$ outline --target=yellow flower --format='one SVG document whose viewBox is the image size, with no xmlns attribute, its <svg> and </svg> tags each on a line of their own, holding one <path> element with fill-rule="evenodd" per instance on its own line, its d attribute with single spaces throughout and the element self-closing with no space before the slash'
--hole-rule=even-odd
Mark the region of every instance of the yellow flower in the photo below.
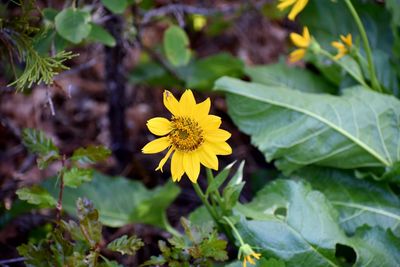
<svg viewBox="0 0 400 267">
<path fill-rule="evenodd" d="M 302 35 L 300 35 L 296 33 L 292 33 L 291 32 L 290 37 L 293 43 L 299 48 L 290 53 L 289 57 L 289 61 L 293 63 L 300 60 L 305 56 L 307 48 L 308 48 L 311 42 L 311 37 L 309 31 L 307 27 L 305 27 L 304 26 Z"/>
<path fill-rule="evenodd" d="M 352 35 L 350 34 L 345 35 L 347 36 L 342 35 L 340 36 L 341 40 L 341 42 L 339 41 L 335 41 L 330 44 L 338 50 L 338 51 L 337 55 L 334 58 L 338 60 L 348 53 L 350 48 L 352 47 Z"/>
<path fill-rule="evenodd" d="M 277 6 L 279 10 L 283 10 L 293 5 L 293 6 L 290 12 L 289 13 L 288 18 L 293 21 L 298 14 L 304 9 L 308 2 L 308 0 L 279 0 L 280 4 L 279 2 L 278 6 Z"/>
<path fill-rule="evenodd" d="M 255 265 L 255 260 L 253 259 L 259 260 L 262 254 L 254 252 L 250 245 L 246 244 L 243 244 L 239 249 L 239 260 L 242 256 L 243 253 L 243 267 L 246 267 L 248 262 L 253 265 Z"/>
<path fill-rule="evenodd" d="M 162 170 L 163 166 L 172 154 L 171 165 L 171 172 L 173 181 L 179 181 L 185 172 L 193 183 L 196 183 L 200 172 L 200 164 L 212 169 L 218 170 L 218 160 L 217 155 L 228 155 L 232 153 L 232 148 L 225 142 L 232 135 L 228 132 L 219 128 L 221 124 L 221 118 L 213 115 L 209 115 L 209 112 L 211 103 L 209 98 L 197 105 L 191 90 L 186 90 L 181 97 L 179 102 L 169 91 L 164 91 L 163 98 L 164 106 L 173 114 L 170 120 L 160 117 L 152 118 L 147 122 L 147 126 L 152 133 L 161 137 L 152 141 L 142 148 L 142 152 L 146 154 L 158 153 L 168 148 L 168 152 L 160 162 L 156 170 Z"/>
</svg>

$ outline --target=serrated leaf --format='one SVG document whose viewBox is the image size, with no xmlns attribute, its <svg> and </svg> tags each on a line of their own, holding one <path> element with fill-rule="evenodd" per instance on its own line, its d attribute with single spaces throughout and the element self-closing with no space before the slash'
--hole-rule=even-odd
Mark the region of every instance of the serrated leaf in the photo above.
<svg viewBox="0 0 400 267">
<path fill-rule="evenodd" d="M 107 246 L 108 249 L 114 251 L 121 253 L 123 255 L 127 254 L 128 255 L 135 255 L 138 250 L 142 247 L 144 246 L 144 244 L 141 239 L 137 238 L 136 236 L 132 236 L 128 238 L 127 235 L 123 235 L 123 236 L 119 238 L 114 240 L 110 243 Z"/>
<path fill-rule="evenodd" d="M 185 66 L 189 62 L 191 54 L 189 47 L 188 49 L 189 44 L 189 40 L 184 30 L 177 26 L 170 26 L 164 34 L 163 43 L 165 53 L 167 58 L 172 65 L 177 67 L 180 66 Z"/>
<path fill-rule="evenodd" d="M 379 226 L 385 229 L 390 228 L 400 236 L 400 200 L 398 196 L 394 194 L 388 184 L 356 179 L 350 172 L 331 169 L 315 168 L 306 168 L 299 172 L 298 176 L 307 179 L 311 184 L 313 188 L 322 192 L 332 204 L 340 212 L 340 224 L 345 229 L 348 234 L 354 234 L 357 228 L 365 224 L 371 226 Z"/>
<path fill-rule="evenodd" d="M 283 63 L 257 66 L 250 66 L 245 68 L 245 73 L 250 77 L 252 82 L 259 83 L 264 85 L 297 90 L 305 92 L 316 93 L 335 93 L 336 89 L 332 85 L 328 83 L 326 79 L 303 68 L 294 67 L 290 67 Z"/>
<path fill-rule="evenodd" d="M 100 221 L 105 225 L 113 227 L 120 227 L 127 224 L 134 223 L 145 223 L 164 228 L 163 219 L 166 210 L 179 193 L 180 189 L 176 184 L 169 182 L 164 185 L 150 190 L 144 187 L 141 182 L 129 180 L 123 177 L 112 177 L 100 174 L 95 172 L 92 181 L 84 184 L 75 189 L 69 188 L 64 188 L 63 208 L 70 214 L 75 214 L 75 202 L 78 197 L 86 197 L 90 199 L 100 214 Z M 45 186 L 52 194 L 56 195 L 59 193 L 49 181 Z"/>
<path fill-rule="evenodd" d="M 92 164 L 106 159 L 111 155 L 111 151 L 107 148 L 103 146 L 95 146 L 91 145 L 86 148 L 79 148 L 73 152 L 73 154 L 71 158 L 71 160 L 76 161 L 82 163 L 88 163 Z"/>
<path fill-rule="evenodd" d="M 72 168 L 64 172 L 64 183 L 65 185 L 70 187 L 75 188 L 81 185 L 82 183 L 91 181 L 93 177 L 93 170 L 91 169 L 85 169 L 74 167 L 72 167 Z"/>
<path fill-rule="evenodd" d="M 99 221 L 99 214 L 97 210 L 94 206 L 92 202 L 86 198 L 78 198 L 76 202 L 76 208 L 81 230 L 85 237 L 85 240 L 90 244 L 91 248 L 95 248 L 100 241 L 102 236 L 101 232 L 102 230 L 102 225 Z"/>
<path fill-rule="evenodd" d="M 19 199 L 24 200 L 31 204 L 37 205 L 45 207 L 55 207 L 55 206 L 57 202 L 50 194 L 46 189 L 37 185 L 33 185 L 35 186 L 21 188 L 16 191 L 17 196 L 18 195 Z"/>
<path fill-rule="evenodd" d="M 398 125 L 398 118 L 400 114 L 400 101 L 394 97 L 373 92 L 359 86 L 346 89 L 342 96 L 336 96 L 305 93 L 284 88 L 280 88 L 245 82 L 235 79 L 225 77 L 216 81 L 216 88 L 227 93 L 229 114 L 240 129 L 251 136 L 253 142 L 264 154 L 268 162 L 274 160 L 277 167 L 287 174 L 304 166 L 313 164 L 323 166 L 349 169 L 356 168 L 374 167 L 388 170 L 393 167 L 396 162 L 400 161 L 400 129 Z"/>
<path fill-rule="evenodd" d="M 99 42 L 105 45 L 110 47 L 114 47 L 116 45 L 116 41 L 114 37 L 107 31 L 102 27 L 99 25 L 91 23 L 92 27 L 89 35 L 88 38 L 90 40 Z"/>
<path fill-rule="evenodd" d="M 101 0 L 101 1 L 105 7 L 111 11 L 116 14 L 120 14 L 124 12 L 128 5 L 128 2 L 125 0 Z"/>
<path fill-rule="evenodd" d="M 71 8 L 67 8 L 62 11 L 56 15 L 55 20 L 55 27 L 58 33 L 64 38 L 72 43 L 77 44 L 83 41 L 90 33 L 92 25 L 89 23 L 91 19 L 89 12 L 78 9 Z"/>
<path fill-rule="evenodd" d="M 22 137 L 24 145 L 28 148 L 30 152 L 35 153 L 41 156 L 54 156 L 58 155 L 58 149 L 50 138 L 46 137 L 45 133 L 39 130 L 29 128 L 25 128 L 22 133 Z"/>
</svg>

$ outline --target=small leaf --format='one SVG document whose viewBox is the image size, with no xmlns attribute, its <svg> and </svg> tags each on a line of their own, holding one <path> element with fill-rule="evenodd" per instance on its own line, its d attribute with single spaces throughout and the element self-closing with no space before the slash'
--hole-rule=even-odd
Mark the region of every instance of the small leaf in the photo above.
<svg viewBox="0 0 400 267">
<path fill-rule="evenodd" d="M 101 0 L 102 4 L 108 9 L 114 13 L 119 14 L 123 13 L 127 7 L 128 6 L 128 2 L 125 0 Z"/>
<path fill-rule="evenodd" d="M 92 202 L 85 198 L 78 198 L 76 204 L 77 210 L 77 214 L 79 219 L 80 225 L 81 230 L 86 240 L 92 248 L 96 247 L 100 241 L 102 236 L 101 233 L 102 229 L 102 225 L 99 220 L 99 215 L 97 210 L 93 206 Z"/>
<path fill-rule="evenodd" d="M 141 239 L 137 238 L 136 236 L 132 236 L 128 238 L 127 235 L 123 235 L 123 236 L 119 238 L 114 240 L 110 243 L 108 244 L 107 248 L 113 251 L 117 251 L 123 255 L 127 254 L 128 255 L 135 255 L 136 253 L 140 248 L 144 246 L 144 244 Z"/>
<path fill-rule="evenodd" d="M 43 132 L 39 130 L 29 128 L 25 128 L 22 133 L 22 137 L 24 145 L 28 148 L 30 152 L 35 153 L 41 156 L 45 156 L 49 154 L 56 155 L 58 155 L 58 148 L 56 147 L 51 139 L 45 136 L 44 132 Z"/>
<path fill-rule="evenodd" d="M 86 148 L 80 148 L 74 151 L 73 156 L 72 154 L 71 160 L 76 161 L 82 163 L 87 163 L 92 164 L 106 159 L 111 155 L 111 151 L 107 148 L 103 146 L 89 146 Z"/>
<path fill-rule="evenodd" d="M 89 40 L 97 41 L 105 45 L 110 47 L 114 47 L 116 45 L 116 41 L 114 37 L 107 31 L 102 27 L 99 25 L 91 23 L 92 27 L 90 33 L 88 37 Z"/>
<path fill-rule="evenodd" d="M 56 16 L 58 13 L 59 12 L 55 9 L 51 8 L 45 8 L 41 11 L 43 12 L 43 17 L 48 20 L 53 22 L 54 21 Z"/>
<path fill-rule="evenodd" d="M 47 190 L 39 186 L 35 185 L 34 186 L 21 188 L 16 191 L 17 196 L 18 195 L 19 199 L 27 201 L 28 203 L 37 205 L 45 207 L 55 207 L 55 206 L 57 202 L 50 194 Z"/>
<path fill-rule="evenodd" d="M 189 47 L 188 49 L 189 44 L 189 40 L 184 30 L 177 26 L 170 26 L 164 34 L 163 44 L 165 53 L 167 58 L 172 65 L 177 67 L 180 66 L 185 66 L 189 62 L 191 54 Z"/>
<path fill-rule="evenodd" d="M 213 180 L 208 187 L 206 193 L 206 195 L 208 195 L 212 192 L 217 191 L 227 178 L 233 165 L 236 163 L 234 162 L 225 167 Z"/>
<path fill-rule="evenodd" d="M 72 167 L 72 168 L 64 172 L 64 183 L 65 185 L 70 187 L 75 188 L 82 184 L 84 182 L 88 182 L 92 180 L 93 176 L 93 170 L 91 169 L 85 169 L 74 167 Z"/>
<path fill-rule="evenodd" d="M 240 195 L 241 192 L 245 184 L 245 182 L 243 182 L 243 174 L 244 162 L 243 160 L 240 164 L 238 169 L 226 186 L 223 191 L 222 195 L 224 200 L 224 205 L 226 210 L 230 210 L 235 206 L 239 199 Z"/>
<path fill-rule="evenodd" d="M 91 19 L 90 14 L 86 11 L 71 8 L 67 8 L 60 12 L 55 18 L 55 26 L 57 31 L 62 37 L 71 42 L 75 44 L 79 43 L 89 35 L 92 27 L 90 23 L 89 23 Z"/>
</svg>

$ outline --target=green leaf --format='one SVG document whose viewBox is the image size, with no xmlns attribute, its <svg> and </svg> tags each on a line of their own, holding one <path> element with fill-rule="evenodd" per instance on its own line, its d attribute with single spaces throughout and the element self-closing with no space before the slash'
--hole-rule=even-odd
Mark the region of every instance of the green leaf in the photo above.
<svg viewBox="0 0 400 267">
<path fill-rule="evenodd" d="M 91 145 L 86 148 L 79 148 L 73 152 L 73 156 L 72 154 L 71 160 L 82 163 L 87 163 L 92 164 L 106 159 L 111 155 L 111 151 L 107 148 L 103 146 L 95 146 Z"/>
<path fill-rule="evenodd" d="M 53 22 L 54 21 L 56 16 L 58 13 L 58 11 L 56 9 L 52 8 L 45 8 L 41 11 L 43 12 L 43 17 L 48 20 Z"/>
<path fill-rule="evenodd" d="M 370 229 L 369 227 L 363 227 L 358 229 L 355 235 L 353 242 L 357 245 L 356 250 L 358 256 L 358 260 L 354 266 L 397 266 L 400 261 L 400 239 L 394 236 L 389 230 L 385 231 L 378 227 Z"/>
<path fill-rule="evenodd" d="M 350 172 L 332 169 L 314 168 L 304 168 L 297 175 L 308 180 L 314 189 L 321 191 L 332 204 L 340 212 L 340 223 L 347 233 L 354 234 L 357 228 L 365 224 L 371 226 L 379 226 L 385 229 L 390 228 L 400 236 L 400 198 L 393 193 L 388 184 L 356 179 Z"/>
<path fill-rule="evenodd" d="M 54 155 L 58 155 L 58 149 L 54 144 L 52 140 L 45 135 L 42 131 L 34 129 L 29 128 L 25 128 L 22 133 L 22 137 L 24 145 L 28 148 L 30 152 L 35 153 L 41 156 L 44 156 L 50 154 Z"/>
<path fill-rule="evenodd" d="M 206 191 L 206 195 L 209 195 L 211 192 L 218 191 L 220 186 L 223 184 L 228 177 L 229 173 L 230 173 L 231 169 L 235 163 L 234 161 L 233 163 L 232 163 L 228 165 L 221 171 L 218 174 L 208 186 L 207 190 Z"/>
<path fill-rule="evenodd" d="M 194 88 L 200 90 L 208 90 L 212 89 L 214 82 L 220 77 L 225 75 L 235 77 L 239 77 L 243 75 L 243 69 L 244 65 L 242 61 L 234 57 L 227 53 L 222 53 L 214 55 L 201 59 L 197 60 L 187 66 L 187 69 L 183 76 L 186 83 L 186 88 Z"/>
<path fill-rule="evenodd" d="M 81 185 L 82 183 L 91 181 L 93 177 L 93 170 L 91 169 L 85 169 L 74 167 L 72 167 L 72 168 L 64 172 L 64 183 L 65 185 L 70 187 L 75 188 Z"/>
<path fill-rule="evenodd" d="M 95 209 L 92 202 L 86 198 L 81 198 L 79 197 L 76 202 L 77 215 L 79 219 L 80 227 L 81 230 L 84 235 L 86 240 L 92 248 L 97 247 L 102 237 L 102 225 L 99 221 L 99 215 L 98 210 Z"/>
<path fill-rule="evenodd" d="M 136 236 L 132 236 L 128 238 L 127 235 L 123 235 L 123 236 L 119 238 L 114 240 L 110 243 L 107 246 L 108 249 L 114 251 L 121 253 L 123 255 L 127 254 L 128 255 L 135 255 L 136 253 L 140 248 L 144 246 L 144 243 L 139 239 Z"/>
<path fill-rule="evenodd" d="M 127 224 L 134 223 L 142 223 L 151 224 L 163 228 L 164 226 L 162 222 L 165 215 L 165 211 L 178 195 L 180 191 L 179 187 L 170 181 L 163 186 L 157 187 L 151 190 L 145 188 L 141 182 L 129 180 L 123 177 L 111 177 L 103 175 L 99 173 L 95 173 L 91 182 L 82 184 L 78 189 L 66 188 L 64 189 L 63 207 L 68 213 L 75 214 L 75 200 L 79 197 L 87 197 L 92 201 L 99 212 L 100 216 L 100 221 L 105 225 L 113 227 L 120 227 Z M 45 185 L 53 195 L 57 195 L 58 193 L 53 184 L 49 183 Z"/>
<path fill-rule="evenodd" d="M 243 182 L 243 175 L 244 161 L 242 161 L 239 166 L 236 172 L 223 190 L 222 197 L 224 201 L 223 203 L 226 210 L 231 210 L 237 203 L 239 199 L 240 195 L 241 192 L 245 184 L 245 182 Z"/>
<path fill-rule="evenodd" d="M 91 24 L 91 30 L 89 35 L 88 38 L 90 40 L 99 42 L 105 45 L 110 47 L 114 47 L 116 45 L 116 41 L 114 37 L 102 27 L 99 25 L 92 23 Z"/>
<path fill-rule="evenodd" d="M 287 173 L 311 164 L 345 169 L 373 167 L 390 171 L 400 159 L 400 130 L 398 126 L 398 118 L 400 114 L 400 102 L 394 97 L 373 92 L 360 87 L 347 88 L 341 96 L 336 96 L 306 93 L 288 89 L 246 82 L 226 77 L 217 80 L 215 87 L 227 93 L 228 110 L 231 117 L 243 132 L 250 135 L 252 141 L 264 154 L 268 162 L 274 160 L 277 167 Z"/>
<path fill-rule="evenodd" d="M 336 89 L 325 79 L 305 69 L 296 67 L 289 67 L 283 63 L 266 65 L 245 67 L 245 73 L 250 76 L 252 82 L 259 83 L 264 85 L 297 90 L 305 92 L 316 93 L 335 93 Z"/>
<path fill-rule="evenodd" d="M 243 215 L 254 219 L 252 220 L 242 219 L 237 226 L 246 243 L 258 248 L 258 252 L 268 257 L 280 258 L 286 262 L 287 266 L 312 266 L 316 267 L 335 266 L 341 266 L 335 256 L 336 244 L 350 245 L 349 241 L 337 222 L 337 213 L 323 195 L 317 191 L 312 191 L 311 187 L 305 183 L 286 180 L 276 180 L 258 192 L 255 198 L 244 207 L 254 212 Z M 287 211 L 281 213 L 282 209 Z"/>
<path fill-rule="evenodd" d="M 55 207 L 55 206 L 57 202 L 50 194 L 47 190 L 39 186 L 35 185 L 34 186 L 21 188 L 16 191 L 17 196 L 18 195 L 19 199 L 24 200 L 31 204 L 38 205 L 44 207 Z"/>
<path fill-rule="evenodd" d="M 124 12 L 128 5 L 128 2 L 125 0 L 101 0 L 102 4 L 108 9 L 112 12 L 116 14 L 120 14 Z"/>
<path fill-rule="evenodd" d="M 91 31 L 91 24 L 89 23 L 91 19 L 90 14 L 86 11 L 78 9 L 71 8 L 67 8 L 60 12 L 55 18 L 55 26 L 57 31 L 62 37 L 71 42 L 75 44 L 79 43 L 89 35 Z"/>
<path fill-rule="evenodd" d="M 164 34 L 163 43 L 164 49 L 166 56 L 170 63 L 174 66 L 185 66 L 189 62 L 191 54 L 189 47 L 188 49 L 189 44 L 189 40 L 184 30 L 177 26 L 170 26 Z"/>
</svg>

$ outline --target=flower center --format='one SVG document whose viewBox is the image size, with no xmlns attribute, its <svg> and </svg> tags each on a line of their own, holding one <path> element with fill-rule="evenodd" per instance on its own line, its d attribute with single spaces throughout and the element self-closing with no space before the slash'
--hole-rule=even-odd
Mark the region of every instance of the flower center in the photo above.
<svg viewBox="0 0 400 267">
<path fill-rule="evenodd" d="M 177 150 L 184 152 L 189 152 L 195 150 L 204 142 L 203 131 L 199 125 L 196 121 L 190 118 L 186 117 L 174 117 L 171 119 L 172 125 L 172 130 L 169 134 L 170 141 Z"/>
</svg>

